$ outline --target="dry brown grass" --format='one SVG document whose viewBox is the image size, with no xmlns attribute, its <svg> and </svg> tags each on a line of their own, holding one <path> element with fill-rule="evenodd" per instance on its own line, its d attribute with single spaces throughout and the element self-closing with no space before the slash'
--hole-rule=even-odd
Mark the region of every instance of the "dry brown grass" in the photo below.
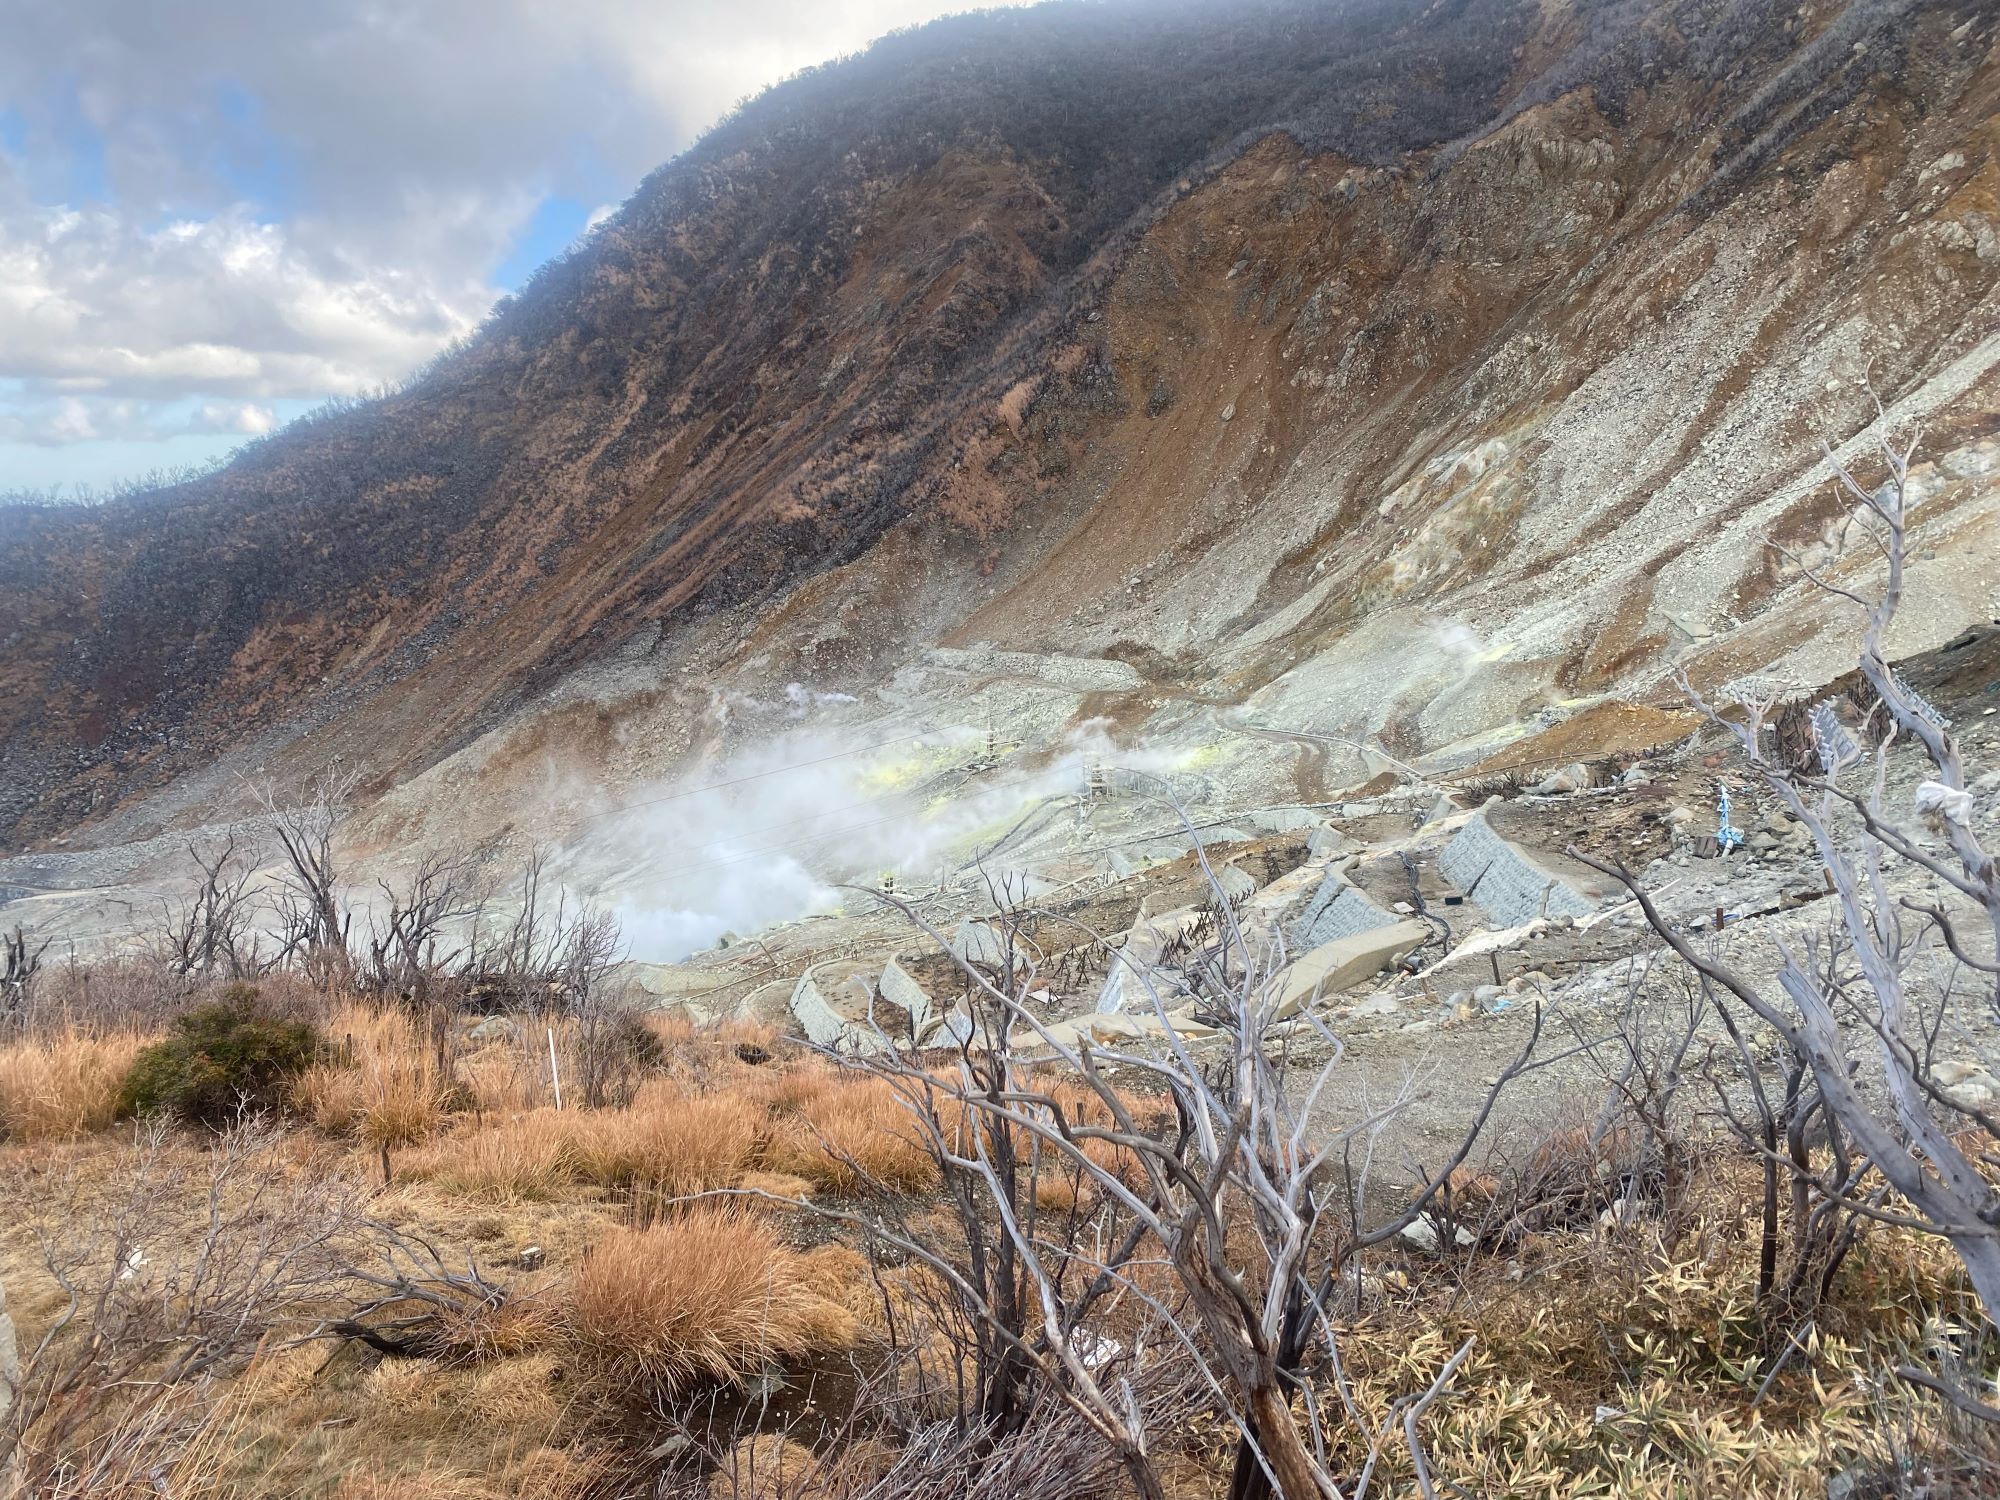
<svg viewBox="0 0 2000 1500">
<path fill-rule="evenodd" d="M 608 1465 L 592 1455 L 570 1449 L 537 1445 L 516 1456 L 502 1454 L 491 1468 L 472 1462 L 429 1461 L 406 1469 L 387 1455 L 377 1455 L 340 1477 L 334 1500 L 577 1500 L 601 1492 Z"/>
<path fill-rule="evenodd" d="M 823 1462 L 812 1450 L 778 1433 L 763 1433 L 742 1440 L 734 1446 L 708 1479 L 709 1500 L 806 1500 L 823 1492 Z"/>
<path fill-rule="evenodd" d="M 577 1116 L 572 1126 L 572 1149 L 579 1176 L 599 1186 L 667 1196 L 693 1193 L 732 1184 L 758 1148 L 765 1117 L 757 1101 L 737 1094 L 690 1095 L 661 1080 L 644 1085 L 629 1108 Z"/>
<path fill-rule="evenodd" d="M 385 1359 L 368 1372 L 360 1384 L 364 1402 L 385 1414 L 404 1415 L 440 1407 L 447 1401 L 448 1375 L 436 1360 L 429 1359 Z"/>
<path fill-rule="evenodd" d="M 315 1063 L 293 1080 L 290 1090 L 291 1106 L 317 1129 L 328 1135 L 343 1136 L 352 1132 L 362 1106 L 361 1078 L 358 1070 L 332 1063 Z"/>
<path fill-rule="evenodd" d="M 0 1124 L 9 1139 L 20 1141 L 64 1139 L 106 1128 L 114 1120 L 124 1077 L 149 1038 L 130 1033 L 93 1034 L 66 1028 L 0 1047 Z"/>
<path fill-rule="evenodd" d="M 544 1108 L 430 1143 L 405 1154 L 397 1164 L 399 1177 L 428 1182 L 444 1191 L 495 1203 L 551 1200 L 575 1183 L 571 1149 L 573 1115 Z"/>
<path fill-rule="evenodd" d="M 737 1186 L 745 1192 L 768 1196 L 768 1198 L 745 1198 L 740 1200 L 746 1208 L 754 1209 L 760 1206 L 779 1212 L 787 1211 L 786 1205 L 770 1203 L 769 1198 L 805 1201 L 813 1196 L 814 1184 L 804 1178 L 781 1172 L 752 1170 L 743 1172 L 737 1179 Z"/>
<path fill-rule="evenodd" d="M 357 1137 L 371 1146 L 411 1146 L 432 1137 L 444 1124 L 455 1095 L 462 1092 L 453 1077 L 449 1058 L 442 1063 L 419 1021 L 393 1008 L 351 1001 L 334 1006 L 324 1026 L 338 1050 L 338 1060 L 312 1066 L 293 1083 L 292 1105 L 328 1135 Z"/>
<path fill-rule="evenodd" d="M 798 1176 L 836 1193 L 856 1193 L 874 1184 L 892 1191 L 921 1192 L 937 1185 L 937 1169 L 913 1117 L 896 1091 L 887 1083 L 873 1078 L 850 1078 L 822 1085 L 816 1082 L 794 1113 L 778 1122 L 766 1154 L 766 1166 L 772 1170 Z"/>
<path fill-rule="evenodd" d="M 404 1146 L 427 1140 L 440 1128 L 446 1118 L 450 1093 L 449 1083 L 427 1066 L 387 1065 L 364 1071 L 359 1126 L 361 1140 L 373 1145 Z"/>
<path fill-rule="evenodd" d="M 705 1205 L 643 1230 L 615 1229 L 591 1249 L 572 1280 L 570 1313 L 572 1328 L 582 1347 L 662 1388 L 674 1390 L 699 1380 L 737 1383 L 770 1363 L 852 1343 L 857 1327 L 853 1312 L 816 1291 L 799 1255 L 783 1246 L 767 1222 L 737 1210 Z"/>
<path fill-rule="evenodd" d="M 737 1085 L 739 1091 L 758 1100 L 763 1107 L 774 1116 L 795 1115 L 831 1098 L 850 1083 L 851 1075 L 816 1057 L 791 1066 L 749 1070 Z"/>
<path fill-rule="evenodd" d="M 795 1371 L 821 1353 L 896 1333 L 899 1397 L 926 1418 L 951 1418 L 966 1351 L 954 1338 L 956 1295 L 919 1264 L 872 1272 L 863 1256 L 841 1244 L 793 1250 L 782 1236 L 801 1220 L 771 1205 L 708 1205 L 644 1230 L 614 1227 L 598 1181 L 632 1184 L 654 1159 L 644 1144 L 590 1165 L 587 1138 L 603 1127 L 646 1141 L 665 1123 L 697 1121 L 688 1186 L 717 1179 L 803 1191 L 809 1184 L 763 1171 L 759 1131 L 791 1132 L 892 1107 L 893 1139 L 909 1140 L 899 1104 L 848 1075 L 814 1065 L 743 1067 L 724 1094 L 692 1097 L 660 1080 L 627 1112 L 539 1111 L 453 1132 L 400 1154 L 406 1175 L 427 1183 L 376 1197 L 370 1210 L 500 1274 L 513 1294 L 500 1312 L 448 1337 L 449 1359 L 372 1364 L 359 1351 L 271 1344 L 227 1394 L 244 1423 L 213 1456 L 224 1472 L 212 1488 L 190 1459 L 165 1467 L 176 1494 L 506 1500 L 617 1492 L 591 1441 L 605 1415 L 782 1364 Z M 1725 1153 L 1701 1161 L 1673 1235 L 1649 1210 L 1618 1234 L 1588 1222 L 1536 1231 L 1504 1252 L 1433 1258 L 1386 1250 L 1359 1311 L 1342 1315 L 1342 1362 L 1362 1426 L 1335 1419 L 1325 1433 L 1332 1462 L 1350 1474 L 1366 1461 L 1367 1433 L 1471 1335 L 1477 1343 L 1448 1394 L 1424 1419 L 1424 1441 L 1436 1473 L 1468 1492 L 1549 1500 L 1584 1492 L 1672 1500 L 1707 1494 L 1818 1497 L 1826 1474 L 1882 1464 L 1885 1423 L 1908 1421 L 1933 1453 L 1935 1416 L 1879 1381 L 1884 1364 L 1928 1348 L 1937 1328 L 1967 1326 L 1979 1316 L 1947 1246 L 1880 1225 L 1864 1236 L 1800 1352 L 1773 1376 L 1778 1337 L 1754 1309 L 1757 1164 Z M 710 1479 L 718 1493 L 777 1496 L 860 1492 L 832 1484 L 852 1456 L 829 1448 L 811 1479 L 803 1456 L 764 1434 L 761 1451 Z M 0 1215 L 44 1189 L 51 1160 L 101 1174 L 123 1170 L 133 1144 L 121 1133 L 14 1149 L 23 1164 Z M 1163 1465 L 1188 1461 L 1186 1496 L 1220 1493 L 1234 1429 L 1221 1422 L 1161 1436 Z M 0 1266 L 27 1338 L 46 1327 L 62 1301 L 15 1251 Z M 353 1167 L 351 1150 L 303 1129 L 290 1137 L 300 1179 Z M 939 1248 L 955 1245 L 951 1214 L 910 1208 L 913 1233 Z M 1382 1458 L 1385 1492 L 1413 1492 L 1407 1459 L 1394 1447 Z M 1036 1195 L 1046 1212 L 1067 1208 L 1075 1189 L 1042 1173 Z M 508 1261 L 527 1242 L 545 1247 L 547 1269 L 519 1274 Z M 1173 1296 L 1172 1270 L 1139 1268 L 1148 1295 Z M 148 1494 L 155 1453 L 117 1498 Z M 1321 1410 L 1342 1411 L 1340 1393 L 1323 1387 Z"/>
<path fill-rule="evenodd" d="M 557 1389 L 563 1373 L 558 1356 L 546 1351 L 504 1359 L 477 1369 L 461 1408 L 487 1422 L 514 1428 L 552 1430 L 564 1411 Z"/>
<path fill-rule="evenodd" d="M 1098 1176 L 1031 1139 L 1021 1143 L 1023 1161 L 1033 1155 L 1036 1161 L 1035 1202 L 1042 1211 L 1054 1213 L 1091 1212 L 1103 1199 L 1109 1190 Z M 1128 1149 L 1098 1140 L 1085 1140 L 1080 1149 L 1092 1166 L 1128 1187 L 1143 1188 L 1144 1169 L 1137 1156 Z"/>
<path fill-rule="evenodd" d="M 290 1345 L 281 1344 L 261 1349 L 238 1382 L 239 1393 L 247 1400 L 265 1404 L 295 1401 L 311 1390 L 328 1356 L 328 1349 L 312 1343 Z"/>
<path fill-rule="evenodd" d="M 538 1072 L 533 1061 L 524 1057 L 522 1049 L 509 1045 L 494 1045 L 465 1056 L 459 1063 L 455 1074 L 470 1106 L 482 1115 L 502 1115 L 541 1107 L 553 1102 L 544 1067 Z"/>
</svg>

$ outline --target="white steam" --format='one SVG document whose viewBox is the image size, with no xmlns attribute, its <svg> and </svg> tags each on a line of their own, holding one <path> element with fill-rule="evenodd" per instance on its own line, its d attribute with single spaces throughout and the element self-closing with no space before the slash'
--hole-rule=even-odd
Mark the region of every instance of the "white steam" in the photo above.
<svg viewBox="0 0 2000 1500">
<path fill-rule="evenodd" d="M 929 886 L 956 869 L 974 847 L 990 847 L 1040 804 L 1082 792 L 1086 756 L 1111 765 L 1170 771 L 1172 757 L 1118 750 L 1097 721 L 1076 731 L 1053 756 L 1007 755 L 984 769 L 985 734 L 971 729 L 870 737 L 852 728 L 836 732 L 803 728 L 782 733 L 677 782 L 640 790 L 625 805 L 595 818 L 562 859 L 562 879 L 573 889 L 589 889 L 616 914 L 632 959 L 671 963 L 711 946 L 726 933 L 747 936 L 778 923 L 833 909 L 855 898 L 840 885 L 874 886 L 888 873 L 905 889 Z M 716 704 L 725 719 L 733 708 L 807 712 L 828 701 L 851 701 L 797 687 L 783 704 Z"/>
</svg>

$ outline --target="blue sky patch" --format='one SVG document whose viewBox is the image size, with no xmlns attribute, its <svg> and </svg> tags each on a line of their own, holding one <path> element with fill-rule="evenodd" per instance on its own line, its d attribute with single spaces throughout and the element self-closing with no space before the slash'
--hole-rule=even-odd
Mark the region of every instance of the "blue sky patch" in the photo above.
<svg viewBox="0 0 2000 1500">
<path fill-rule="evenodd" d="M 505 291 L 516 291 L 539 266 L 560 254 L 581 234 L 594 207 L 565 196 L 550 195 L 543 198 L 507 256 L 493 272 L 493 284 Z"/>
</svg>

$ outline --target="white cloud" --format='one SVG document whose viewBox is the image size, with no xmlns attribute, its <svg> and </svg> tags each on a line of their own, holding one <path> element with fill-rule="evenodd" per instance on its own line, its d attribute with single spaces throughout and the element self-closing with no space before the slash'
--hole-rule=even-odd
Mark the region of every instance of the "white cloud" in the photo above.
<svg viewBox="0 0 2000 1500">
<path fill-rule="evenodd" d="M 397 377 L 476 324 L 491 294 L 476 278 L 444 283 L 418 273 L 382 267 L 353 267 L 334 275 L 299 250 L 288 230 L 231 213 L 145 233 L 115 212 L 49 213 L 30 209 L 0 216 L 0 379 L 162 398 L 193 392 L 257 397 L 353 394 Z"/>
<path fill-rule="evenodd" d="M 241 440 L 264 435 L 279 426 L 279 417 L 271 406 L 249 401 L 213 400 L 194 402 L 123 398 L 86 394 L 44 398 L 29 398 L 0 403 L 0 443 L 23 444 L 43 448 L 58 448 L 81 444 L 163 442 L 189 434 L 226 436 Z"/>
<path fill-rule="evenodd" d="M 191 431 L 261 436 L 273 430 L 278 422 L 271 408 L 248 402 L 204 402 L 198 407 L 190 427 Z"/>
<path fill-rule="evenodd" d="M 74 398 L 65 398 L 55 404 L 45 424 L 45 442 L 50 445 L 95 438 L 99 435 L 88 408 L 82 401 Z"/>
</svg>

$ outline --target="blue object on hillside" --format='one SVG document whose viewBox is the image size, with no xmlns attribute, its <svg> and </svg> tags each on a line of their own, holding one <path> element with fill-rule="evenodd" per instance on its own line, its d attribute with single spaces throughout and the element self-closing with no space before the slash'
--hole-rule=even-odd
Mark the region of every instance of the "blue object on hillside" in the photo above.
<svg viewBox="0 0 2000 1500">
<path fill-rule="evenodd" d="M 1743 845 L 1745 835 L 1731 824 L 1730 817 L 1731 804 L 1727 786 L 1722 784 L 1719 788 L 1718 819 L 1716 838 L 1718 850 L 1724 854 Z"/>
</svg>

